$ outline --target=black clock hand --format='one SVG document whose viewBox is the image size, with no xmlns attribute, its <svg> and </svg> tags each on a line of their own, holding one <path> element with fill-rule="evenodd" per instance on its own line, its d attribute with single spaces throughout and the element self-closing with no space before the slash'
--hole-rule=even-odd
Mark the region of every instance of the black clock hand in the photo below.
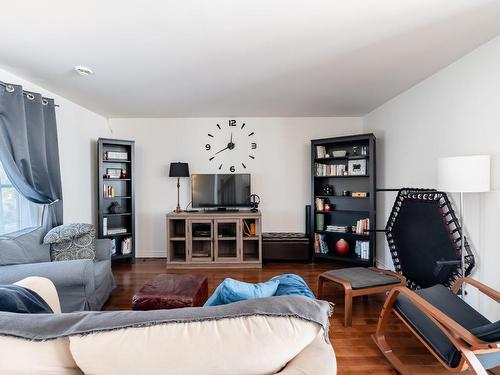
<svg viewBox="0 0 500 375">
<path fill-rule="evenodd" d="M 226 146 L 225 148 L 215 153 L 215 155 L 216 155 L 226 150 L 227 149 L 229 149 L 229 146 Z"/>
</svg>

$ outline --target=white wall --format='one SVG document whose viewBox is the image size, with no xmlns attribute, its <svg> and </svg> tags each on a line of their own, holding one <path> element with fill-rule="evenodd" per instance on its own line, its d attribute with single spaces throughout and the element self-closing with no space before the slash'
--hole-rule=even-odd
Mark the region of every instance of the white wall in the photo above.
<svg viewBox="0 0 500 375">
<path fill-rule="evenodd" d="M 263 227 L 264 231 L 305 231 L 304 207 L 310 200 L 310 139 L 358 133 L 362 131 L 362 120 L 358 118 L 249 118 L 237 120 L 239 125 L 245 120 L 245 135 L 240 135 L 239 126 L 235 132 L 236 154 L 238 147 L 244 148 L 236 159 L 228 158 L 234 152 L 222 152 L 225 174 L 230 163 L 240 167 L 237 171 L 252 173 L 252 190 L 260 196 L 262 201 Z M 136 140 L 137 173 L 136 197 L 138 257 L 165 256 L 166 251 L 165 226 L 165 214 L 176 207 L 176 180 L 168 177 L 168 166 L 171 161 L 183 161 L 189 163 L 191 173 L 222 173 L 218 170 L 220 159 L 208 162 L 209 154 L 205 149 L 205 144 L 212 140 L 213 150 L 223 149 L 228 141 L 229 133 L 225 130 L 217 130 L 217 122 L 227 130 L 227 118 L 197 118 L 193 119 L 110 119 L 113 137 Z M 184 209 L 190 201 L 190 181 L 184 178 L 181 183 L 181 205 Z M 249 131 L 254 131 L 258 147 L 255 152 L 256 160 L 248 159 Z M 225 132 L 226 137 L 208 138 L 208 131 L 216 135 Z M 241 160 L 248 166 L 246 170 L 241 170 Z"/>
<path fill-rule="evenodd" d="M 392 188 L 407 187 L 436 187 L 437 181 L 436 169 L 438 158 L 446 156 L 488 154 L 493 156 L 492 178 L 494 191 L 486 194 L 471 194 L 466 196 L 466 226 L 477 254 L 478 266 L 475 276 L 496 289 L 500 290 L 500 248 L 497 236 L 500 231 L 499 211 L 500 207 L 500 107 L 500 36 L 491 41 L 370 113 L 364 119 L 364 132 L 374 132 L 378 139 L 378 187 Z M 378 227 L 383 228 L 394 199 L 394 194 L 379 194 Z M 476 293 L 471 293 L 470 301 L 492 317 L 500 318 L 500 308 L 486 299 L 478 299 Z M 384 238 L 379 236 L 378 262 L 389 267 L 392 263 Z"/>
<path fill-rule="evenodd" d="M 44 89 L 6 71 L 0 69 L 0 81 L 21 85 L 27 90 L 41 93 L 45 96 L 55 99 L 55 103 L 59 105 L 56 111 L 58 130 L 58 136 L 64 204 L 64 223 L 79 222 L 95 223 L 96 202 L 95 191 L 96 176 L 95 161 L 96 155 L 95 140 L 100 137 L 109 136 L 110 132 L 108 126 L 107 119 L 68 100 Z"/>
</svg>

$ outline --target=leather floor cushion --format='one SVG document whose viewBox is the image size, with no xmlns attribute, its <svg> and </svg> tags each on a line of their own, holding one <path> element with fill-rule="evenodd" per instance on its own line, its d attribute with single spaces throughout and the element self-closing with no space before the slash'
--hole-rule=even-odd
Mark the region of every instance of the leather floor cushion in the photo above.
<svg viewBox="0 0 500 375">
<path fill-rule="evenodd" d="M 196 275 L 161 274 L 148 281 L 133 297 L 132 303 L 134 310 L 143 310 L 170 309 L 186 307 L 198 307 L 203 306 L 208 297 L 208 281 L 206 276 Z"/>
</svg>

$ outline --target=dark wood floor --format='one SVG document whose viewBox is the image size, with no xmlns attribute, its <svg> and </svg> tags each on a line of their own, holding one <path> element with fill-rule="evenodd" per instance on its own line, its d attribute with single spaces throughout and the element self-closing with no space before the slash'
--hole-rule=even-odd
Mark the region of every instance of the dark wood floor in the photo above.
<svg viewBox="0 0 500 375">
<path fill-rule="evenodd" d="M 375 330 L 378 316 L 385 297 L 381 296 L 362 297 L 354 299 L 353 314 L 353 326 L 349 328 L 343 328 L 343 294 L 330 285 L 326 285 L 324 299 L 332 301 L 337 305 L 331 321 L 330 336 L 337 358 L 339 374 L 375 374 L 379 375 L 395 373 L 373 342 L 370 336 Z M 317 264 L 273 263 L 265 265 L 262 269 L 209 270 L 169 270 L 168 273 L 196 273 L 208 276 L 210 294 L 225 277 L 229 277 L 248 282 L 258 282 L 265 281 L 276 275 L 287 273 L 295 273 L 303 277 L 312 289 L 316 291 L 318 274 L 333 267 L 327 264 Z M 114 264 L 113 269 L 117 286 L 104 308 L 106 310 L 121 310 L 130 309 L 132 295 L 150 278 L 160 273 L 166 273 L 165 260 L 160 259 L 137 260 L 135 265 L 123 264 Z M 401 323 L 393 319 L 387 339 L 394 347 L 396 354 L 400 355 L 404 362 L 411 366 L 415 374 L 448 374 L 427 351 L 409 332 Z"/>
</svg>

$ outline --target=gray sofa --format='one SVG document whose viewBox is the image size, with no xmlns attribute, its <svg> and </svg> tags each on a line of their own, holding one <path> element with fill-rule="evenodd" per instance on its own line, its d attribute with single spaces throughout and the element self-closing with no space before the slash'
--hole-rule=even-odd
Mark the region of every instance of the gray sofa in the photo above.
<svg viewBox="0 0 500 375">
<path fill-rule="evenodd" d="M 96 239 L 96 257 L 95 261 L 87 259 L 58 261 L 50 262 L 50 246 L 43 244 L 43 239 L 46 232 L 42 227 L 30 228 L 7 235 L 0 235 L 0 284 L 10 284 L 31 276 L 40 276 L 50 279 L 55 285 L 60 298 L 62 312 L 69 312 L 87 310 L 100 310 L 109 297 L 111 292 L 115 286 L 113 275 L 111 269 L 111 241 L 104 239 Z"/>
</svg>

